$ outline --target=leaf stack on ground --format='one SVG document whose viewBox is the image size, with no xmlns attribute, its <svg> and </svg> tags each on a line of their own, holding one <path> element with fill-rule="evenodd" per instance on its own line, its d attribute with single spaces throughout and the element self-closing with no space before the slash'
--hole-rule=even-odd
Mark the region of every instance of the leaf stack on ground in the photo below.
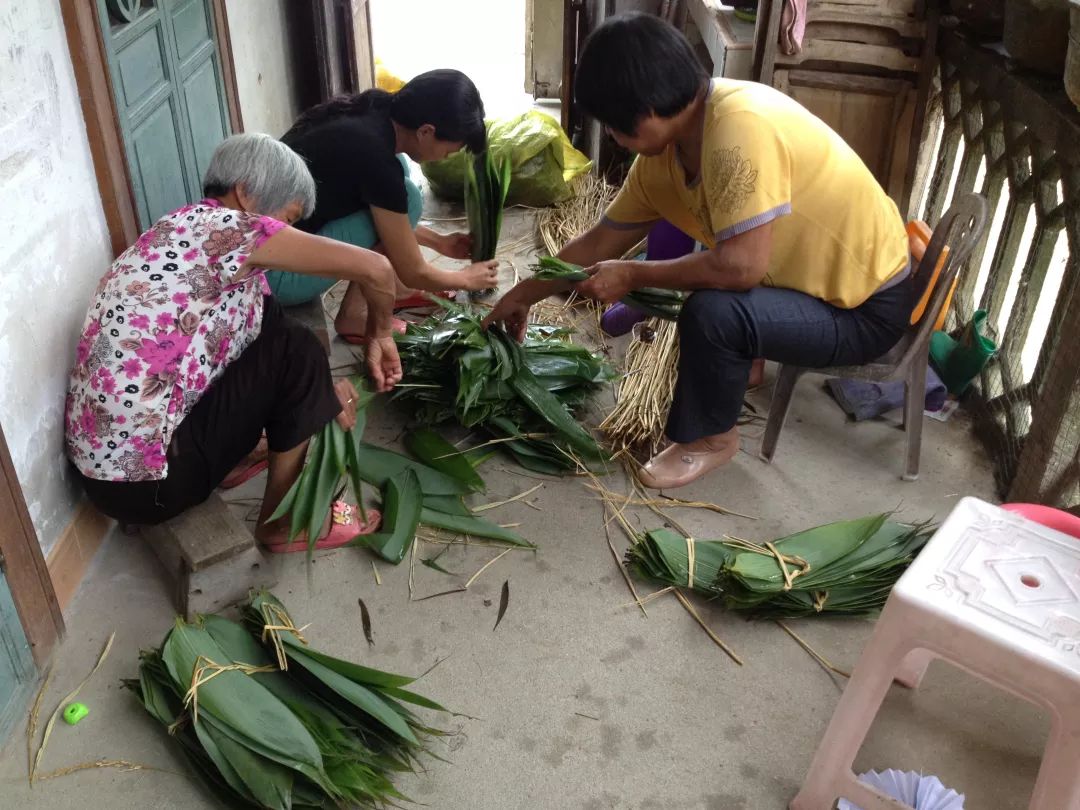
<svg viewBox="0 0 1080 810">
<path fill-rule="evenodd" d="M 545 474 L 558 474 L 576 466 L 571 455 L 587 463 L 603 463 L 607 458 L 595 439 L 574 416 L 602 383 L 614 377 L 614 371 L 597 355 L 569 341 L 567 331 L 538 325 L 530 326 L 521 345 L 496 327 L 484 330 L 478 315 L 448 302 L 441 302 L 444 312 L 410 327 L 397 340 L 405 375 L 394 398 L 413 404 L 417 419 L 426 425 L 454 421 L 467 428 L 481 428 L 497 440 L 496 446 L 510 453 L 522 467 Z"/>
<path fill-rule="evenodd" d="M 388 807 L 405 798 L 391 781 L 397 773 L 414 770 L 428 738 L 441 734 L 419 719 L 410 706 L 445 712 L 440 705 L 406 688 L 414 679 L 369 668 L 311 649 L 281 603 L 268 592 L 255 593 L 244 611 L 244 625 L 216 616 L 206 616 L 191 624 L 179 618 L 159 649 L 141 653 L 138 678 L 124 684 L 137 693 L 148 713 L 163 725 L 213 792 L 228 806 L 265 808 Z"/>
<path fill-rule="evenodd" d="M 731 537 L 720 540 L 694 540 L 665 528 L 642 533 L 626 554 L 626 565 L 640 578 L 700 591 L 705 596 L 721 599 L 725 607 L 758 618 L 784 619 L 826 614 L 853 616 L 868 616 L 883 608 L 892 587 L 933 533 L 929 524 L 907 525 L 890 520 L 888 513 L 829 524 L 761 544 Z"/>
</svg>

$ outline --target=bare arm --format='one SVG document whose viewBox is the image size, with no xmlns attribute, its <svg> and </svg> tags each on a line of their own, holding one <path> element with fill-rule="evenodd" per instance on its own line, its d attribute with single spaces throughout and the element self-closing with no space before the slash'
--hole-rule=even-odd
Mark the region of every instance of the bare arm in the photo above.
<svg viewBox="0 0 1080 810">
<path fill-rule="evenodd" d="M 407 287 L 435 292 L 450 289 L 480 290 L 494 286 L 497 282 L 494 271 L 496 264 L 492 262 L 481 262 L 469 266 L 462 271 L 453 271 L 437 268 L 425 260 L 420 250 L 420 244 L 407 215 L 372 206 L 371 212 L 380 241 L 398 277 Z M 425 228 L 424 240 L 439 235 Z"/>
<path fill-rule="evenodd" d="M 392 315 L 396 289 L 395 275 L 388 259 L 378 253 L 286 226 L 249 254 L 248 261 L 250 267 L 270 267 L 300 274 L 328 277 L 357 283 L 368 304 L 368 339 L 367 366 L 378 391 L 388 390 L 401 379 L 401 367 L 392 336 Z"/>
<path fill-rule="evenodd" d="M 613 302 L 621 299 L 630 291 L 644 287 L 653 287 L 682 290 L 714 289 L 744 291 L 759 285 L 767 273 L 772 244 L 772 222 L 723 241 L 711 250 L 697 252 L 672 260 L 648 262 L 634 261 L 604 261 L 589 269 L 593 277 L 577 285 L 578 292 L 604 302 Z"/>
<path fill-rule="evenodd" d="M 632 229 L 622 229 L 614 228 L 601 222 L 596 224 L 587 232 L 572 240 L 559 252 L 558 257 L 565 261 L 587 267 L 611 258 L 620 257 L 646 235 L 650 226 L 646 225 Z M 575 284 L 558 281 L 546 281 L 530 278 L 521 281 L 499 301 L 484 321 L 485 325 L 503 323 L 510 333 L 521 339 L 526 328 L 529 308 L 546 297 L 573 289 Z"/>
</svg>

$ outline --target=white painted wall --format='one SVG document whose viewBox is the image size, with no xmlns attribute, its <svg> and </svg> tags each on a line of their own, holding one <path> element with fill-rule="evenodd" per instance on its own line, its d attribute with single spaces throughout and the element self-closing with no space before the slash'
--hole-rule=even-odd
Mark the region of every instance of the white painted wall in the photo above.
<svg viewBox="0 0 1080 810">
<path fill-rule="evenodd" d="M 0 200 L 0 382 L 0 420 L 41 544 L 47 552 L 69 521 L 81 496 L 65 460 L 63 437 L 64 397 L 78 332 L 92 293 L 112 258 L 61 16 L 58 0 L 21 0 L 0 3 Z"/>
<path fill-rule="evenodd" d="M 279 138 L 290 126 L 300 112 L 286 12 L 287 5 L 296 0 L 225 0 L 242 116 L 245 130 L 251 132 L 263 132 Z"/>
</svg>

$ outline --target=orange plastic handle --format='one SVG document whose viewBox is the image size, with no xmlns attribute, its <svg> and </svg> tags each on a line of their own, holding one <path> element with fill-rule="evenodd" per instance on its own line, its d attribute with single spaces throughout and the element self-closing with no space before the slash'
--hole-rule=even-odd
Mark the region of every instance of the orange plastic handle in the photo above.
<svg viewBox="0 0 1080 810">
<path fill-rule="evenodd" d="M 927 223 L 920 221 L 912 221 L 907 224 L 906 228 L 909 240 L 909 249 L 913 259 L 917 263 L 913 269 L 913 275 L 918 273 L 923 269 L 919 266 L 932 236 L 932 232 Z M 930 281 L 922 296 L 913 309 L 910 322 L 913 326 L 921 318 L 929 303 L 949 252 L 949 247 L 944 245 L 936 266 L 933 270 Z M 943 327 L 959 278 L 958 276 L 954 281 L 934 328 L 940 331 Z"/>
</svg>

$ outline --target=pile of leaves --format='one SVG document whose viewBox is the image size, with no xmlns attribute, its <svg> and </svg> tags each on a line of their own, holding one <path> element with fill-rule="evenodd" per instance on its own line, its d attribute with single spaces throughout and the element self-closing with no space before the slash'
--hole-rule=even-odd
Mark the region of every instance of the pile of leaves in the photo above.
<svg viewBox="0 0 1080 810">
<path fill-rule="evenodd" d="M 357 423 L 351 431 L 344 431 L 332 420 L 311 441 L 305 467 L 269 520 L 290 514 L 289 541 L 306 532 L 309 560 L 333 501 L 341 497 L 347 487 L 351 486 L 363 518 L 363 483 L 376 487 L 382 494 L 383 520 L 380 533 L 358 536 L 353 543 L 369 548 L 391 563 L 400 563 L 411 546 L 419 524 L 518 546 L 534 546 L 515 532 L 473 515 L 462 497 L 487 489 L 469 458 L 431 430 L 412 431 L 407 439 L 407 449 L 416 459 L 364 442 L 362 437 L 366 424 L 366 408 L 375 395 L 360 385 L 357 402 Z"/>
<path fill-rule="evenodd" d="M 574 456 L 587 464 L 603 463 L 607 458 L 595 439 L 574 416 L 602 383 L 614 378 L 616 372 L 597 355 L 569 341 L 567 330 L 531 324 L 521 345 L 496 326 L 485 330 L 479 316 L 457 305 L 441 302 L 444 311 L 418 324 L 411 324 L 404 335 L 396 336 L 405 375 L 394 397 L 414 405 L 417 420 L 427 425 L 453 421 L 469 428 L 480 428 L 501 440 L 498 446 L 510 453 L 521 466 L 540 473 L 556 474 L 575 467 Z"/>
<path fill-rule="evenodd" d="M 626 554 L 626 565 L 639 577 L 693 590 L 723 601 L 724 607 L 760 618 L 795 618 L 820 614 L 866 616 L 881 609 L 895 583 L 934 531 L 929 524 L 910 525 L 892 521 L 887 513 L 827 524 L 762 544 L 731 538 L 720 540 L 692 540 L 666 528 L 642 533 Z"/>
<path fill-rule="evenodd" d="M 141 653 L 138 678 L 124 683 L 138 695 L 149 714 L 166 728 L 197 772 L 224 804 L 235 807 L 287 808 L 344 806 L 387 807 L 405 798 L 393 785 L 394 774 L 414 770 L 428 738 L 441 733 L 419 720 L 409 705 L 445 712 L 442 706 L 406 688 L 414 679 L 362 666 L 310 648 L 280 601 L 267 592 L 255 593 L 243 612 L 243 625 L 212 615 L 189 624 L 179 618 L 159 648 Z"/>
<path fill-rule="evenodd" d="M 467 454 L 458 450 L 429 428 L 411 431 L 405 445 L 421 461 L 416 461 L 393 451 L 360 442 L 361 477 L 382 491 L 383 521 L 381 531 L 375 534 L 358 536 L 354 543 L 371 549 L 388 562 L 397 564 L 402 561 L 415 539 L 420 524 L 473 537 L 490 539 L 507 545 L 534 548 L 532 544 L 513 531 L 476 516 L 464 502 L 463 495 L 484 491 L 486 487 Z"/>
<path fill-rule="evenodd" d="M 649 287 L 645 287 L 630 292 L 621 302 L 650 316 L 672 321 L 677 320 L 683 304 L 683 295 L 676 291 Z M 589 277 L 582 267 L 564 261 L 554 256 L 539 257 L 537 265 L 533 267 L 534 277 L 543 280 L 560 280 L 573 282 L 586 281 Z"/>
<path fill-rule="evenodd" d="M 476 262 L 494 259 L 501 230 L 504 206 L 511 179 L 511 167 L 509 159 L 505 157 L 497 159 L 493 157 L 490 148 L 481 153 L 465 158 L 465 204 L 472 242 L 472 260 Z"/>
</svg>

